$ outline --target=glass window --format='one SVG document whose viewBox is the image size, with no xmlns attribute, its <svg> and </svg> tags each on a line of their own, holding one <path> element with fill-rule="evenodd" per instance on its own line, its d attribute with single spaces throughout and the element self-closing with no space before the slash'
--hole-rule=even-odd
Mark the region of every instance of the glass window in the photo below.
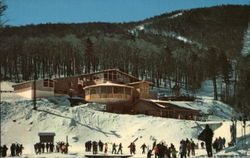
<svg viewBox="0 0 250 158">
<path fill-rule="evenodd" d="M 125 88 L 125 94 L 130 95 L 131 95 L 131 89 L 129 88 Z"/>
<path fill-rule="evenodd" d="M 114 93 L 123 93 L 123 89 L 125 88 L 121 87 L 114 87 Z"/>
<path fill-rule="evenodd" d="M 96 94 L 96 89 L 95 88 L 91 88 L 90 90 L 90 94 Z"/>
<path fill-rule="evenodd" d="M 104 94 L 112 94 L 112 87 L 101 87 L 101 93 Z"/>
</svg>

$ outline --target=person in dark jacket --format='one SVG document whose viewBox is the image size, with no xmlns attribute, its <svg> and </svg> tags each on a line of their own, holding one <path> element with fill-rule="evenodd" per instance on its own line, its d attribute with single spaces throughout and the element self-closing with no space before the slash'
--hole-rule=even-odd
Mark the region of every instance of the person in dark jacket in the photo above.
<svg viewBox="0 0 250 158">
<path fill-rule="evenodd" d="M 7 151 L 8 149 L 6 145 L 3 145 L 2 149 L 1 150 L 1 155 L 2 157 L 6 157 L 7 155 Z"/>
<path fill-rule="evenodd" d="M 10 148 L 11 150 L 11 156 L 16 156 L 16 145 L 13 143 Z"/>
<path fill-rule="evenodd" d="M 147 154 L 147 158 L 151 158 L 152 154 L 152 150 L 149 150 Z"/>
<path fill-rule="evenodd" d="M 142 154 L 146 153 L 145 152 L 145 150 L 147 147 L 145 144 L 145 143 L 141 146 L 142 150 Z"/>
<path fill-rule="evenodd" d="M 123 149 L 122 143 L 120 143 L 118 149 L 117 153 L 118 155 L 120 151 L 122 153 L 120 154 L 124 154 L 122 152 L 122 147 Z"/>
<path fill-rule="evenodd" d="M 203 140 L 201 141 L 205 141 L 207 153 L 208 155 L 208 157 L 212 157 L 213 153 L 212 155 L 212 142 L 213 134 L 214 134 L 211 128 L 209 128 L 209 124 L 208 126 L 207 124 L 205 128 L 198 137 L 198 139 Z"/>
<path fill-rule="evenodd" d="M 112 154 L 116 154 L 117 152 L 116 147 L 118 146 L 114 143 L 112 147 Z"/>
<path fill-rule="evenodd" d="M 99 151 L 102 152 L 103 150 L 103 145 L 104 145 L 102 141 L 100 140 L 98 143 L 99 147 Z"/>
</svg>

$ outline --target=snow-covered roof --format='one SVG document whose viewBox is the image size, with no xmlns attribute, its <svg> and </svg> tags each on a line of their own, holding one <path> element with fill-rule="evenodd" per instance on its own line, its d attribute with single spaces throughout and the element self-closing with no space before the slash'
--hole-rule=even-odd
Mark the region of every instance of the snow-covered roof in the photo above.
<svg viewBox="0 0 250 158">
<path fill-rule="evenodd" d="M 145 80 L 136 82 L 128 83 L 128 85 L 131 85 L 143 83 L 148 83 L 149 85 L 153 85 L 153 83 L 148 81 L 143 81 Z"/>
<path fill-rule="evenodd" d="M 95 87 L 108 86 L 121 87 L 133 88 L 135 87 L 125 85 L 123 84 L 117 84 L 108 82 L 106 83 L 98 84 L 84 87 L 83 89 L 86 89 Z"/>
<path fill-rule="evenodd" d="M 153 101 L 152 102 L 160 104 L 160 103 L 171 104 L 177 106 L 181 108 L 185 108 L 193 110 L 199 110 L 195 108 L 190 106 L 191 105 L 187 103 L 189 102 L 177 101 L 171 101 L 157 100 L 152 99 L 149 101 Z"/>
<path fill-rule="evenodd" d="M 53 132 L 42 132 L 38 133 L 38 136 L 53 136 L 57 135 Z"/>
</svg>

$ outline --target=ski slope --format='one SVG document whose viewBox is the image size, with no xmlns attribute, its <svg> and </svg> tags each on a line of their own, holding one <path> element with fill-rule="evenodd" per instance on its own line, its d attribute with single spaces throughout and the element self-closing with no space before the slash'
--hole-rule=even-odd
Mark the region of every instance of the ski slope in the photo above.
<svg viewBox="0 0 250 158">
<path fill-rule="evenodd" d="M 154 140 L 165 142 L 167 145 L 174 144 L 178 151 L 180 139 L 192 138 L 197 143 L 201 143 L 196 138 L 206 124 L 214 124 L 223 123 L 215 131 L 215 138 L 219 136 L 225 137 L 227 142 L 230 140 L 229 128 L 231 124 L 231 121 L 220 116 L 216 116 L 218 120 L 211 122 L 202 122 L 181 120 L 141 115 L 125 115 L 103 112 L 104 105 L 92 103 L 93 104 L 84 104 L 74 107 L 70 107 L 67 98 L 60 98 L 38 99 L 37 102 L 38 111 L 32 110 L 33 106 L 33 102 L 24 98 L 20 98 L 14 94 L 8 93 L 1 96 L 1 145 L 5 144 L 9 147 L 12 143 L 18 142 L 24 145 L 23 157 L 84 157 L 84 143 L 89 140 L 93 141 L 97 141 L 101 140 L 109 143 L 109 154 L 111 151 L 111 143 L 123 143 L 123 149 L 125 154 L 129 153 L 127 146 L 138 137 L 136 144 L 137 154 L 133 157 L 138 158 L 146 157 L 141 152 L 140 146 L 144 143 L 151 148 Z M 34 155 L 33 148 L 33 144 L 39 141 L 38 132 L 56 132 L 55 141 L 66 141 L 66 136 L 68 136 L 70 146 L 68 155 L 63 155 L 56 153 L 39 155 L 41 156 Z M 250 155 L 249 150 L 240 146 L 237 148 L 230 148 L 217 154 L 226 155 Z M 10 88 L 11 83 L 5 82 L 2 85 L 2 89 Z M 205 154 L 205 150 L 198 150 L 197 154 L 201 156 Z M 250 135 L 250 122 L 247 122 L 247 134 Z M 238 123 L 238 131 L 241 131 L 241 125 Z M 238 137 L 240 137 L 242 133 L 238 132 Z M 230 109 L 226 105 L 224 109 Z M 249 138 L 246 144 L 250 144 Z"/>
</svg>

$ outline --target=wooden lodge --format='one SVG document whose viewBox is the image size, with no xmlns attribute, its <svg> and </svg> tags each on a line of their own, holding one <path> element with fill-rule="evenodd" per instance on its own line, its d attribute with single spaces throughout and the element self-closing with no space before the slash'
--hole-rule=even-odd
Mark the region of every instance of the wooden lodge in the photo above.
<svg viewBox="0 0 250 158">
<path fill-rule="evenodd" d="M 105 104 L 107 105 L 106 110 L 110 112 L 120 113 L 135 114 L 142 114 L 165 117 L 184 119 L 194 119 L 199 116 L 199 111 L 192 109 L 187 108 L 165 102 L 166 103 L 161 102 L 161 103 L 152 101 L 149 99 L 156 99 L 154 93 L 150 91 L 151 82 L 139 80 L 139 79 L 133 76 L 123 72 L 116 69 L 111 69 L 72 77 L 56 78 L 52 80 L 51 79 L 37 80 L 36 82 L 30 81 L 14 85 L 14 92 L 31 99 L 35 97 L 37 98 L 41 97 L 45 97 L 64 96 L 72 98 L 73 97 L 79 97 L 83 98 L 86 102 L 95 102 Z"/>
</svg>

